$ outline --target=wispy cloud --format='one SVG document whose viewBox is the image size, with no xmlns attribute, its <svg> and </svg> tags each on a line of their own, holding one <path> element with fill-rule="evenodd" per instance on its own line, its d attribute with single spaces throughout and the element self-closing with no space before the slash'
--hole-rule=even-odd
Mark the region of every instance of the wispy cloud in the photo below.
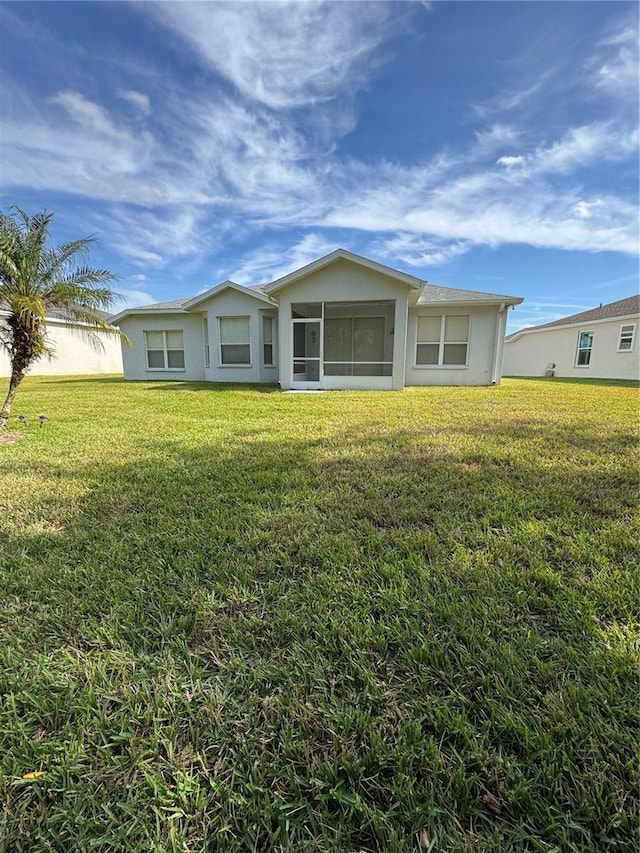
<svg viewBox="0 0 640 853">
<path fill-rule="evenodd" d="M 637 19 L 636 12 L 632 22 L 628 19 L 621 22 L 618 27 L 609 35 L 600 41 L 596 55 L 588 64 L 595 73 L 596 85 L 609 94 L 617 97 L 630 95 L 637 101 L 639 69 L 639 52 Z"/>
<path fill-rule="evenodd" d="M 142 290 L 134 288 L 129 288 L 121 286 L 117 288 L 117 297 L 110 311 L 115 314 L 127 308 L 132 308 L 147 304 L 151 304 L 157 300 L 150 294 Z"/>
<path fill-rule="evenodd" d="M 263 248 L 250 252 L 244 256 L 240 264 L 234 268 L 230 278 L 235 281 L 246 286 L 263 283 L 274 280 L 309 263 L 314 260 L 334 250 L 337 246 L 330 240 L 313 233 L 309 233 L 300 239 L 293 245 L 286 244 L 281 240 L 273 241 L 268 249 Z M 221 268 L 220 275 L 226 274 Z"/>
<path fill-rule="evenodd" d="M 191 48 L 205 65 L 219 73 L 248 99 L 275 109 L 298 107 L 333 98 L 346 90 L 356 91 L 369 77 L 373 67 L 380 59 L 375 50 L 393 33 L 397 32 L 402 16 L 387 3 L 275 2 L 264 3 L 202 3 L 176 2 L 139 4 L 139 12 L 152 15 Z"/>
<path fill-rule="evenodd" d="M 592 188 L 584 175 L 601 165 L 634 163 L 638 142 L 635 115 L 627 110 L 601 121 L 565 123 L 558 131 L 526 122 L 518 110 L 529 102 L 543 103 L 545 87 L 558 76 L 556 67 L 531 79 L 525 64 L 485 110 L 486 126 L 469 130 L 467 141 L 408 164 L 387 159 L 360 159 L 345 154 L 342 140 L 357 124 L 355 93 L 372 78 L 393 35 L 413 12 L 380 3 L 142 3 L 137 12 L 177 35 L 190 58 L 207 67 L 195 86 L 162 80 L 154 90 L 152 75 L 107 87 L 65 88 L 39 99 L 10 77 L 2 78 L 2 157 L 5 185 L 74 195 L 96 209 L 88 218 L 112 248 L 142 268 L 161 268 L 175 261 L 193 267 L 249 232 L 268 236 L 271 248 L 248 254 L 232 273 L 243 284 L 274 278 L 335 247 L 336 228 L 349 237 L 347 248 L 415 267 L 442 266 L 476 246 L 515 243 L 570 250 L 637 253 L 637 213 L 634 195 Z M 627 80 L 631 40 L 627 23 L 597 42 L 587 77 L 601 81 Z M 310 232 L 287 248 L 283 232 Z"/>
<path fill-rule="evenodd" d="M 50 99 L 52 103 L 59 104 L 80 127 L 92 135 L 122 140 L 126 138 L 127 134 L 116 127 L 102 106 L 87 99 L 80 93 L 73 91 L 62 91 Z"/>
<path fill-rule="evenodd" d="M 117 94 L 120 98 L 126 101 L 134 107 L 141 115 L 145 116 L 149 115 L 151 109 L 149 96 L 143 93 L 130 89 L 126 90 L 118 89 Z"/>
<path fill-rule="evenodd" d="M 401 232 L 389 238 L 375 242 L 371 245 L 371 249 L 375 256 L 391 260 L 397 265 L 405 265 L 417 267 L 444 266 L 454 258 L 467 252 L 472 246 L 471 242 L 458 240 L 449 242 L 432 240 L 420 235 Z"/>
</svg>

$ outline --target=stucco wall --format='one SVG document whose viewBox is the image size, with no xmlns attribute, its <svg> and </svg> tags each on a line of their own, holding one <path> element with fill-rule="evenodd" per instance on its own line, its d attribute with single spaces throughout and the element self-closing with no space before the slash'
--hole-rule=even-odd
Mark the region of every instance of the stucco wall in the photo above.
<svg viewBox="0 0 640 853">
<path fill-rule="evenodd" d="M 639 380 L 640 376 L 640 361 L 638 355 L 638 317 L 593 322 L 589 324 L 524 333 L 515 340 L 505 342 L 503 374 L 507 376 L 543 376 L 549 363 L 555 363 L 555 375 L 561 377 L 629 379 Z M 593 331 L 593 344 L 589 366 L 575 366 L 579 334 L 585 331 Z M 637 324 L 633 351 L 617 352 L 621 325 Z"/>
<path fill-rule="evenodd" d="M 198 311 L 208 318 L 210 346 L 210 367 L 205 369 L 205 378 L 210 381 L 221 382 L 266 382 L 273 383 L 278 382 L 277 307 L 271 308 L 267 303 L 230 288 L 221 292 L 205 303 L 198 306 Z M 251 364 L 247 366 L 223 366 L 221 362 L 218 317 L 249 316 L 250 327 Z M 265 314 L 274 318 L 274 366 L 267 367 L 263 363 L 263 326 L 262 317 Z"/>
<path fill-rule="evenodd" d="M 53 375 L 114 374 L 123 373 L 123 366 L 120 340 L 117 336 L 95 333 L 82 333 L 71 329 L 61 321 L 47 320 L 47 343 L 56 350 L 53 358 L 44 357 L 35 362 L 29 371 L 29 375 Z M 0 376 L 10 376 L 10 363 L 6 352 L 0 350 Z"/>
<path fill-rule="evenodd" d="M 479 307 L 465 306 L 431 308 L 420 306 L 409 309 L 408 335 L 406 359 L 406 385 L 488 385 L 492 383 L 494 362 L 496 347 L 496 331 L 498 316 L 498 306 Z M 416 341 L 418 316 L 441 316 L 442 314 L 451 315 L 466 315 L 470 317 L 469 341 L 467 367 L 431 366 L 416 366 Z"/>
<path fill-rule="evenodd" d="M 203 330 L 202 315 L 153 313 L 144 315 L 129 315 L 120 321 L 119 326 L 131 341 L 131 346 L 122 345 L 122 356 L 125 380 L 153 380 L 162 379 L 199 381 L 205 379 Z M 146 365 L 146 357 L 144 331 L 168 331 L 171 330 L 184 330 L 185 368 L 178 370 L 148 369 Z"/>
<path fill-rule="evenodd" d="M 301 302 L 333 302 L 395 300 L 393 347 L 393 369 L 392 388 L 403 388 L 408 286 L 386 275 L 343 260 L 339 260 L 289 285 L 274 294 L 279 300 L 280 385 L 285 389 L 290 388 L 292 381 L 292 345 L 291 304 Z M 328 384 L 337 387 L 338 379 L 344 380 L 351 387 L 356 387 L 360 381 L 361 387 L 369 387 L 368 377 L 333 377 Z"/>
</svg>

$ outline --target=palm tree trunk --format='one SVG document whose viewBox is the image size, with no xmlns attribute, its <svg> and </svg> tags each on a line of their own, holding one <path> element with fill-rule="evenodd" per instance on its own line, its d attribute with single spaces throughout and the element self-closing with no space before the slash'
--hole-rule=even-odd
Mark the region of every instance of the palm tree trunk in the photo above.
<svg viewBox="0 0 640 853">
<path fill-rule="evenodd" d="M 5 430 L 7 426 L 12 404 L 18 387 L 24 376 L 24 372 L 14 369 L 11 374 L 8 392 L 0 413 L 0 431 Z"/>
</svg>

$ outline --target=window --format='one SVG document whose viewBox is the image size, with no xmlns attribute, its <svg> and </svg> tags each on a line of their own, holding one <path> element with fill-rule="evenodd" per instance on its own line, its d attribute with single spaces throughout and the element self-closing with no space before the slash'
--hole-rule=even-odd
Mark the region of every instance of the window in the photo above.
<svg viewBox="0 0 640 853">
<path fill-rule="evenodd" d="M 592 347 L 593 345 L 593 332 L 589 331 L 579 333 L 577 355 L 576 362 L 576 366 L 589 366 Z"/>
<path fill-rule="evenodd" d="M 148 369 L 185 370 L 185 360 L 183 336 L 183 330 L 169 330 L 165 331 L 144 331 L 147 362 Z"/>
<path fill-rule="evenodd" d="M 438 315 L 436 316 L 419 316 L 417 324 L 416 360 L 416 366 L 466 366 L 467 362 L 470 320 L 469 315 Z"/>
<path fill-rule="evenodd" d="M 250 319 L 247 315 L 240 317 L 219 317 L 220 355 L 220 364 L 227 366 L 249 366 L 251 362 L 250 333 Z"/>
<path fill-rule="evenodd" d="M 263 364 L 266 366 L 273 366 L 273 318 L 269 316 L 263 316 Z"/>
<path fill-rule="evenodd" d="M 205 317 L 203 320 L 203 330 L 204 352 L 204 359 L 205 367 L 210 367 L 210 351 L 209 338 L 208 323 L 208 319 Z"/>
<path fill-rule="evenodd" d="M 620 333 L 618 347 L 618 352 L 633 351 L 635 332 L 635 324 L 629 324 L 620 326 Z"/>
</svg>

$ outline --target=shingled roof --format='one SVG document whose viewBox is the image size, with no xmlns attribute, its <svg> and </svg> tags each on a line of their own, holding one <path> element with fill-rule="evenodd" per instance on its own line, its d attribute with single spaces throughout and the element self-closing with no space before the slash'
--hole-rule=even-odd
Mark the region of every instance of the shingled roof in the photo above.
<svg viewBox="0 0 640 853">
<path fill-rule="evenodd" d="M 185 297 L 185 298 L 137 306 L 136 305 L 134 310 L 149 311 L 165 311 L 178 310 L 182 309 L 185 302 L 189 301 L 190 297 Z"/>
<path fill-rule="evenodd" d="M 524 332 L 529 332 L 591 322 L 636 314 L 640 314 L 640 295 L 636 295 L 575 314 L 544 324 L 524 328 L 507 336 L 506 341 Z"/>
<path fill-rule="evenodd" d="M 524 301 L 520 298 L 508 295 L 466 290 L 426 283 L 423 287 L 417 302 L 420 305 L 431 303 L 470 302 L 505 302 L 509 304 L 518 304 Z"/>
</svg>

